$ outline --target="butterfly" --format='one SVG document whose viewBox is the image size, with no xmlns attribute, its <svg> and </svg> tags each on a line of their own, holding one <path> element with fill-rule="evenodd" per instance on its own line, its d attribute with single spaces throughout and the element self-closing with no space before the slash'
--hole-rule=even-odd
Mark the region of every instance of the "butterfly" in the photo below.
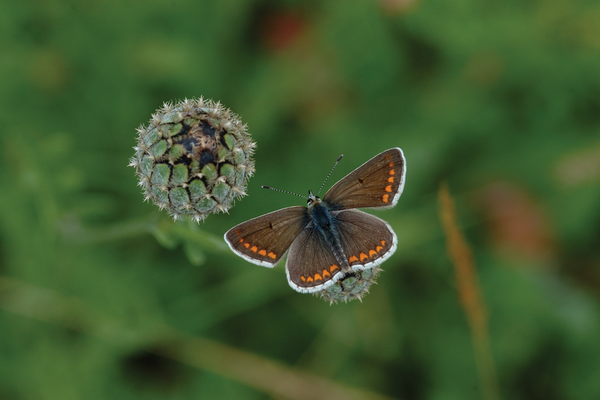
<svg viewBox="0 0 600 400">
<path fill-rule="evenodd" d="M 377 217 L 359 210 L 357 208 L 390 208 L 396 205 L 404 187 L 406 171 L 406 162 L 401 148 L 392 148 L 377 155 L 340 180 L 328 190 L 322 199 L 310 191 L 307 200 L 307 207 L 299 206 L 288 207 L 255 218 L 235 226 L 225 233 L 224 239 L 235 254 L 252 263 L 272 269 L 289 250 L 286 265 L 286 274 L 290 287 L 301 293 L 314 293 L 326 289 L 348 274 L 380 265 L 394 253 L 397 247 L 397 236 L 388 223 Z"/>
</svg>

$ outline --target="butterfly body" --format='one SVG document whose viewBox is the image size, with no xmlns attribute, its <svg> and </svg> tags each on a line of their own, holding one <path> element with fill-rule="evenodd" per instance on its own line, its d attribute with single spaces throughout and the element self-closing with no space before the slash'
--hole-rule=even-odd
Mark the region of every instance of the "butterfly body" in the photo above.
<svg viewBox="0 0 600 400">
<path fill-rule="evenodd" d="M 337 212 L 330 210 L 330 206 L 318 197 L 313 195 L 312 191 L 309 191 L 308 212 L 311 218 L 307 228 L 311 230 L 311 224 L 323 239 L 330 247 L 333 252 L 335 257 L 340 264 L 342 271 L 349 273 L 350 269 L 347 258 L 342 247 L 339 234 L 337 227 L 338 222 L 336 216 Z"/>
<path fill-rule="evenodd" d="M 391 227 L 384 221 L 356 208 L 390 208 L 396 204 L 404 186 L 406 165 L 402 149 L 394 148 L 385 151 L 374 157 L 339 181 L 321 199 L 309 190 L 308 207 L 295 206 L 281 209 L 247 221 L 232 228 L 225 235 L 225 239 L 232 251 L 249 262 L 271 268 L 275 266 L 289 250 L 286 265 L 286 274 L 291 287 L 300 293 L 314 293 L 325 289 L 354 272 L 371 268 L 381 264 L 395 252 L 397 245 L 397 238 Z"/>
</svg>

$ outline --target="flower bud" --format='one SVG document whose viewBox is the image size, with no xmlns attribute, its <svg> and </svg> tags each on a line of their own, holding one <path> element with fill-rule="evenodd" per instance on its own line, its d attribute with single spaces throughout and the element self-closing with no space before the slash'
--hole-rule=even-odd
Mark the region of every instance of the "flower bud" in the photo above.
<svg viewBox="0 0 600 400">
<path fill-rule="evenodd" d="M 363 296 L 367 294 L 370 286 L 375 282 L 377 277 L 382 270 L 379 266 L 375 266 L 375 267 L 350 273 L 345 276 L 332 285 L 320 292 L 314 293 L 314 295 L 319 296 L 323 299 L 330 302 L 330 304 L 340 301 L 346 302 L 357 299 L 361 300 Z"/>
<path fill-rule="evenodd" d="M 161 209 L 166 209 L 175 220 L 188 217 L 198 222 L 205 219 L 210 213 L 227 212 L 235 199 L 246 195 L 247 179 L 254 173 L 254 163 L 252 159 L 255 144 L 238 116 L 218 103 L 200 98 L 196 100 L 185 100 L 176 104 L 167 103 L 153 115 L 148 125 L 138 128 L 138 143 L 135 148 L 135 154 L 129 165 L 135 168 L 146 199 L 150 199 Z"/>
</svg>

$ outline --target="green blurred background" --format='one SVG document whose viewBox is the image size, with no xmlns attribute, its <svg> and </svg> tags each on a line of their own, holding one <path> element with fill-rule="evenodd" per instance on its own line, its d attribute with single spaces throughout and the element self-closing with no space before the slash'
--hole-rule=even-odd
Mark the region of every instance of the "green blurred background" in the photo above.
<svg viewBox="0 0 600 400">
<path fill-rule="evenodd" d="M 0 400 L 49 399 L 227 399 L 318 398 L 479 399 L 487 395 L 478 371 L 468 319 L 458 300 L 457 285 L 438 214 L 437 186 L 446 181 L 456 203 L 458 219 L 472 248 L 489 322 L 489 339 L 498 390 L 487 391 L 505 399 L 600 399 L 600 3 L 596 1 L 291 0 L 113 1 L 48 1 L 0 2 Z M 382 150 L 396 146 L 404 149 L 409 169 L 404 193 L 395 209 L 375 213 L 391 223 L 399 238 L 398 249 L 363 302 L 333 305 L 289 289 L 282 266 L 269 271 L 232 255 L 220 238 L 228 228 L 246 219 L 304 200 L 259 189 L 263 184 L 304 194 L 318 187 L 340 153 L 345 154 L 329 185 Z M 228 214 L 212 215 L 202 224 L 175 223 L 143 198 L 127 160 L 133 155 L 136 131 L 163 102 L 202 96 L 220 101 L 242 117 L 257 143 L 256 171 L 245 197 Z"/>
</svg>

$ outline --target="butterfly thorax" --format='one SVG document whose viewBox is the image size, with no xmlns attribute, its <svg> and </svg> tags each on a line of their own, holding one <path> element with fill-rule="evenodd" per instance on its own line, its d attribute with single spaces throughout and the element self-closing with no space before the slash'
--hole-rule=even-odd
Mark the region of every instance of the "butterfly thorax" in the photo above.
<svg viewBox="0 0 600 400">
<path fill-rule="evenodd" d="M 317 229 L 322 236 L 330 246 L 343 271 L 349 271 L 350 267 L 346 256 L 342 248 L 336 223 L 336 217 L 330 210 L 328 205 L 310 191 L 309 190 L 308 209 L 309 214 L 311 217 L 311 221 L 314 226 L 313 229 Z"/>
</svg>

